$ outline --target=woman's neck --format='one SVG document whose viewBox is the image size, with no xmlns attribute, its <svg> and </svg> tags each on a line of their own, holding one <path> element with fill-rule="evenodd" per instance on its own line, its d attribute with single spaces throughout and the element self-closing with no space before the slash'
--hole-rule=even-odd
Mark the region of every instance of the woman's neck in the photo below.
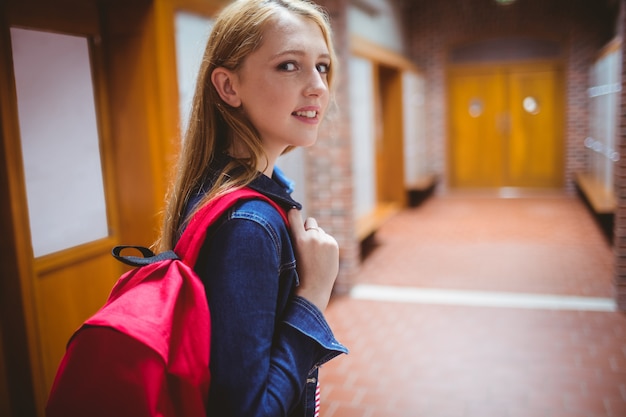
<svg viewBox="0 0 626 417">
<path fill-rule="evenodd" d="M 282 152 L 275 151 L 264 149 L 264 154 L 259 156 L 255 163 L 256 170 L 271 178 L 273 174 L 274 167 L 278 158 Z M 238 159 L 245 159 L 250 158 L 249 152 L 245 150 L 241 149 L 241 146 L 238 147 L 235 145 L 228 150 L 228 154 L 232 157 Z"/>
</svg>

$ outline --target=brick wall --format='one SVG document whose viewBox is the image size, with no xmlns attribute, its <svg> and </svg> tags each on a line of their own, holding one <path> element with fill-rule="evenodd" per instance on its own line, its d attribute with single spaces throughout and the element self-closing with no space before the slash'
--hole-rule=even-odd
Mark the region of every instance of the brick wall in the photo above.
<svg viewBox="0 0 626 417">
<path fill-rule="evenodd" d="M 617 204 L 617 210 L 615 214 L 614 239 L 614 252 L 615 256 L 614 271 L 614 283 L 615 295 L 620 311 L 626 311 L 626 88 L 624 88 L 624 82 L 626 79 L 626 43 L 622 42 L 622 87 L 620 100 L 618 137 L 617 140 L 617 148 L 621 156 L 615 168 L 615 185 Z M 624 40 L 624 28 L 626 25 L 626 0 L 620 0 L 621 6 L 619 33 Z"/>
<path fill-rule="evenodd" d="M 424 72 L 426 83 L 427 120 L 426 135 L 432 140 L 428 152 L 436 171 L 440 173 L 446 184 L 446 146 L 447 142 L 446 123 L 447 118 L 445 77 L 448 51 L 451 45 L 468 40 L 489 38 L 529 36 L 558 41 L 564 51 L 564 61 L 566 90 L 565 141 L 565 167 L 566 189 L 573 190 L 572 173 L 586 169 L 586 159 L 583 141 L 588 133 L 587 103 L 588 69 L 597 52 L 614 34 L 614 22 L 604 1 L 566 0 L 521 0 L 509 6 L 498 6 L 493 0 L 456 0 L 438 1 L 416 0 L 408 3 L 407 26 L 415 29 L 409 35 L 410 56 Z"/>
<path fill-rule="evenodd" d="M 334 35 L 334 43 L 339 60 L 340 69 L 335 101 L 321 129 L 318 141 L 315 146 L 307 150 L 306 156 L 307 170 L 307 209 L 312 217 L 316 217 L 320 225 L 337 239 L 340 247 L 340 269 L 335 288 L 336 295 L 348 292 L 359 265 L 360 250 L 358 241 L 355 239 L 351 166 L 351 136 L 348 106 L 348 83 L 344 81 L 349 55 L 349 37 L 347 31 L 347 11 L 349 0 L 320 0 L 316 2 L 327 10 L 331 18 Z"/>
</svg>

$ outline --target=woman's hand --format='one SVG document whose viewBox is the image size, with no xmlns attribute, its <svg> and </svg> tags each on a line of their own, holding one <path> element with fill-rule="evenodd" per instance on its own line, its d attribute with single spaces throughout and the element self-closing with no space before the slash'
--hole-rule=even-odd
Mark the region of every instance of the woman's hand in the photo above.
<svg viewBox="0 0 626 417">
<path fill-rule="evenodd" d="M 317 224 L 316 220 L 310 217 L 303 221 L 300 211 L 296 209 L 291 209 L 288 214 L 292 239 L 293 240 L 300 283 L 296 290 L 296 294 L 305 298 L 316 306 L 323 312 L 328 304 L 338 272 L 339 264 L 339 251 L 337 242 L 332 236 L 325 233 Z"/>
</svg>

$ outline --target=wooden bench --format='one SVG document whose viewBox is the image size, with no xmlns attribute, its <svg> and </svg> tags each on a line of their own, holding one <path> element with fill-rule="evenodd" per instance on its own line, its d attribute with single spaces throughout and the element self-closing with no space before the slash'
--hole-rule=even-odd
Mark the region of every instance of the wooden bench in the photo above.
<svg viewBox="0 0 626 417">
<path fill-rule="evenodd" d="M 396 203 L 378 203 L 372 211 L 356 220 L 356 235 L 359 241 L 364 241 L 373 234 L 392 216 L 400 210 Z"/>
<path fill-rule="evenodd" d="M 374 234 L 386 221 L 400 210 L 400 204 L 391 202 L 379 202 L 374 209 L 367 214 L 357 219 L 355 228 L 358 240 L 362 242 Z M 407 185 L 408 199 L 409 205 L 413 207 L 418 205 L 422 201 L 429 195 L 430 195 L 436 186 L 437 178 L 437 174 L 427 174 L 420 177 L 415 181 Z"/>
<path fill-rule="evenodd" d="M 586 204 L 610 243 L 612 243 L 613 239 L 614 216 L 617 206 L 616 198 L 612 189 L 606 187 L 605 185 L 589 174 L 585 173 L 575 173 L 575 184 L 579 195 Z"/>
<path fill-rule="evenodd" d="M 432 194 L 436 186 L 438 178 L 436 174 L 432 173 L 428 173 L 421 176 L 411 183 L 407 184 L 408 203 L 410 207 L 416 207 L 428 197 Z"/>
<path fill-rule="evenodd" d="M 593 211 L 599 214 L 605 214 L 614 213 L 616 208 L 616 200 L 612 189 L 608 189 L 605 185 L 587 173 L 575 173 L 575 179 L 576 183 L 581 192 L 586 198 Z"/>
</svg>

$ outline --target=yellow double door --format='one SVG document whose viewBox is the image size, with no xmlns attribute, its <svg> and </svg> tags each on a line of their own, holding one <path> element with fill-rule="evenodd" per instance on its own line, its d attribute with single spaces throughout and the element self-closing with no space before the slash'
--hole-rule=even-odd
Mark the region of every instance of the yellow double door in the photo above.
<svg viewBox="0 0 626 417">
<path fill-rule="evenodd" d="M 451 68 L 449 82 L 449 139 L 450 184 L 453 188 L 498 188 L 502 187 L 555 188 L 563 185 L 563 134 L 562 73 L 556 63 L 474 66 Z"/>
</svg>

